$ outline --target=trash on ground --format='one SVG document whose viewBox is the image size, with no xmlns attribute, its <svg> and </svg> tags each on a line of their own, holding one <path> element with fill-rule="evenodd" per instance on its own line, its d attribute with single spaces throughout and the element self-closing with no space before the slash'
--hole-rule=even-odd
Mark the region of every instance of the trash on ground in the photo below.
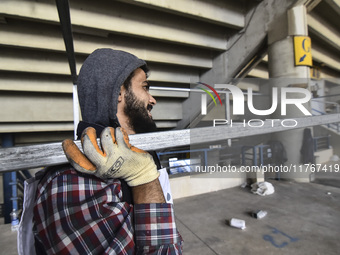
<svg viewBox="0 0 340 255">
<path fill-rule="evenodd" d="M 333 155 L 330 157 L 330 161 L 339 161 L 340 160 L 339 156 L 334 154 L 335 155 Z"/>
<path fill-rule="evenodd" d="M 237 228 L 242 229 L 242 230 L 246 228 L 245 223 L 245 221 L 240 219 L 232 218 L 230 221 L 230 226 Z"/>
<path fill-rule="evenodd" d="M 251 191 L 253 194 L 257 194 L 263 196 L 272 194 L 276 191 L 275 190 L 272 184 L 268 182 L 259 182 L 251 185 Z"/>
<path fill-rule="evenodd" d="M 246 188 L 248 184 L 246 183 L 248 182 L 244 182 L 241 186 L 241 188 Z"/>
<path fill-rule="evenodd" d="M 259 210 L 257 211 L 255 211 L 251 213 L 252 217 L 259 219 L 263 218 L 267 215 L 267 211 Z"/>
</svg>

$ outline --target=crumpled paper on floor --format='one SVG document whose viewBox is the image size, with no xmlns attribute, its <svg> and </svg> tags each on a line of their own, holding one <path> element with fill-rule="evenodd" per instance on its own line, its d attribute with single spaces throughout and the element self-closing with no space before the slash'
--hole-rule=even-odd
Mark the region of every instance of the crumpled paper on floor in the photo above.
<svg viewBox="0 0 340 255">
<path fill-rule="evenodd" d="M 257 194 L 263 196 L 272 194 L 276 191 L 275 190 L 272 184 L 268 182 L 259 182 L 251 185 L 251 191 L 253 194 Z"/>
</svg>

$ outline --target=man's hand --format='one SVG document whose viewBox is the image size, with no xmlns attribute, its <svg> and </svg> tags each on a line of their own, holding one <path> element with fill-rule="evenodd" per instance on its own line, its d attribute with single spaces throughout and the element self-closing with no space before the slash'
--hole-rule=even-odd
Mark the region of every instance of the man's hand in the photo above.
<svg viewBox="0 0 340 255">
<path fill-rule="evenodd" d="M 148 183 L 158 178 L 159 174 L 156 166 L 151 155 L 150 154 L 131 145 L 130 145 L 128 136 L 124 129 L 120 128 L 114 129 L 110 127 L 104 129 L 101 135 L 101 148 L 99 148 L 96 140 L 97 138 L 95 129 L 90 127 L 84 130 L 81 140 L 84 154 L 80 151 L 73 141 L 68 139 L 64 141 L 62 145 L 65 154 L 72 166 L 79 171 L 88 174 L 93 174 L 98 177 L 103 179 L 114 178 L 124 179 L 129 186 L 133 187 Z"/>
</svg>

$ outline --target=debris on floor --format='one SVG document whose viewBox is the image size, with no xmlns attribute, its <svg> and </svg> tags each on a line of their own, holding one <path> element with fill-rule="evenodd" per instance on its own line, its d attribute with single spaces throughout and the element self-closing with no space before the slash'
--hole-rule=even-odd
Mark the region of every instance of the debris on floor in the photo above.
<svg viewBox="0 0 340 255">
<path fill-rule="evenodd" d="M 268 182 L 258 182 L 251 185 L 251 191 L 253 194 L 257 194 L 263 196 L 272 194 L 276 191 L 275 190 L 272 184 Z"/>
<path fill-rule="evenodd" d="M 259 210 L 252 212 L 251 215 L 254 219 L 255 218 L 259 219 L 263 218 L 267 215 L 267 211 Z"/>
<path fill-rule="evenodd" d="M 333 154 L 330 158 L 330 161 L 335 161 L 335 162 L 340 160 L 339 156 L 334 154 L 334 156 Z"/>
<path fill-rule="evenodd" d="M 244 182 L 241 186 L 241 188 L 246 188 L 248 184 L 246 183 L 248 182 Z"/>
<path fill-rule="evenodd" d="M 242 230 L 246 228 L 245 223 L 245 221 L 240 219 L 232 218 L 229 223 L 230 223 L 230 226 L 237 228 L 242 229 Z"/>
</svg>

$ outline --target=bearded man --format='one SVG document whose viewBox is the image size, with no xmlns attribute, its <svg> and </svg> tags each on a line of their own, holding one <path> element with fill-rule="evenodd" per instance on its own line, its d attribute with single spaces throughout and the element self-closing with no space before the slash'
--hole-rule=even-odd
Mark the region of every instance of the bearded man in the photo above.
<svg viewBox="0 0 340 255">
<path fill-rule="evenodd" d="M 70 164 L 50 168 L 42 178 L 37 189 L 33 220 L 35 239 L 36 254 L 182 254 L 182 239 L 176 227 L 167 173 L 161 166 L 155 153 L 146 152 L 132 146 L 128 142 L 128 134 L 143 133 L 157 130 L 150 111 L 157 102 L 149 93 L 148 71 L 146 62 L 129 53 L 110 49 L 97 49 L 85 61 L 78 76 L 78 90 L 82 119 L 78 126 L 77 133 L 82 142 L 84 153 L 80 152 L 72 140 L 63 141 L 63 148 Z M 101 149 L 95 139 L 100 136 L 101 140 Z"/>
</svg>

